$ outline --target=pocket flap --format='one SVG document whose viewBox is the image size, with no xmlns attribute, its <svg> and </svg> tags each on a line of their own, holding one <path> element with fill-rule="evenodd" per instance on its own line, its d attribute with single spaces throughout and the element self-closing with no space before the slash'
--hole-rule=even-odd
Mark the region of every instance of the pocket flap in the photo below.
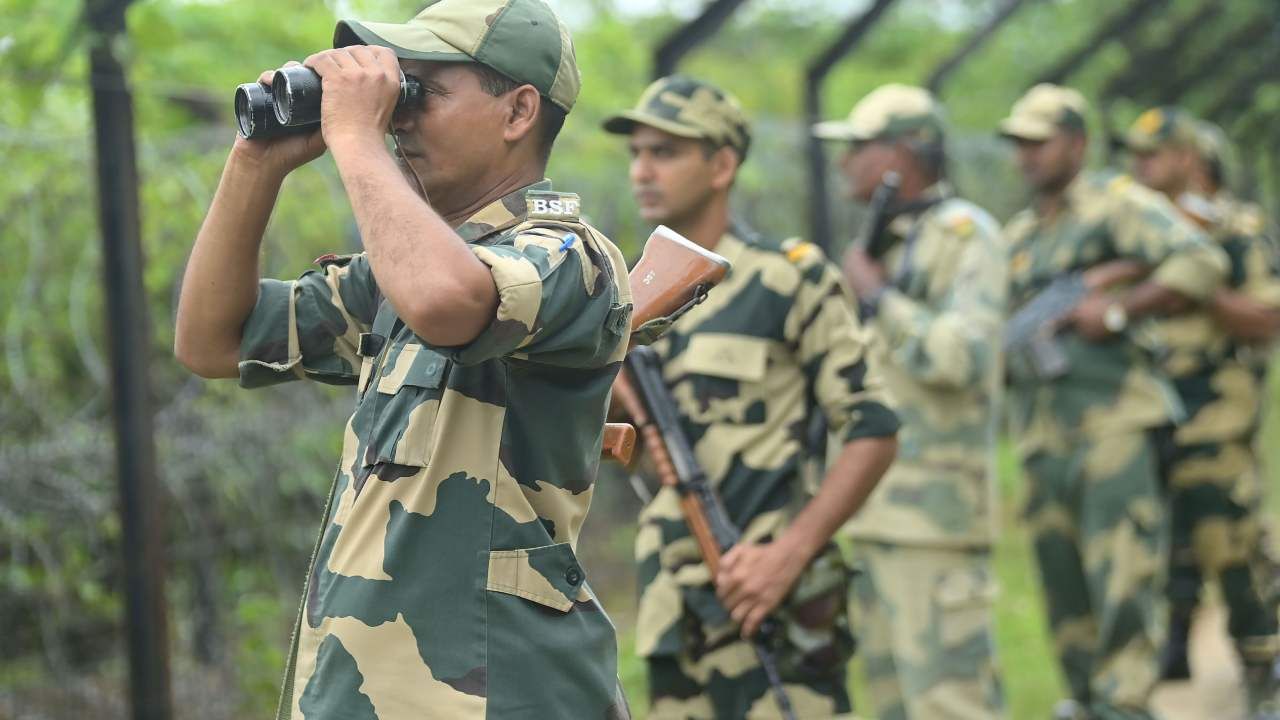
<svg viewBox="0 0 1280 720">
<path fill-rule="evenodd" d="M 768 344 L 766 340 L 729 334 L 711 333 L 699 333 L 692 336 L 682 358 L 686 372 L 758 383 L 764 379 L 767 366 Z"/>
<path fill-rule="evenodd" d="M 394 394 L 404 385 L 430 389 L 439 387 L 447 362 L 443 355 L 427 349 L 416 343 L 411 342 L 399 348 L 389 351 L 384 366 L 384 372 L 378 383 L 378 392 L 385 394 Z"/>
<path fill-rule="evenodd" d="M 524 549 L 493 551 L 489 552 L 488 575 L 486 589 L 520 597 L 563 612 L 569 611 L 575 602 L 591 599 L 585 588 L 586 577 L 568 542 L 553 545 Z"/>
</svg>

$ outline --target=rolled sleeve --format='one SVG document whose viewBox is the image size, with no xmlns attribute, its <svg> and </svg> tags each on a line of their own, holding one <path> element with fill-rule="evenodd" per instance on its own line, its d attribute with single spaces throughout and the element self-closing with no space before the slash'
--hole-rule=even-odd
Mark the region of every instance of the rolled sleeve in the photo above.
<svg viewBox="0 0 1280 720">
<path fill-rule="evenodd" d="M 995 233 L 978 230 L 969 238 L 952 238 L 952 242 L 968 242 L 946 292 L 935 307 L 894 290 L 885 291 L 876 319 L 877 327 L 887 341 L 894 364 L 924 384 L 957 388 L 979 382 L 989 374 L 998 361 L 998 339 L 1001 335 L 1008 280 L 1007 263 Z"/>
<path fill-rule="evenodd" d="M 626 327 L 627 309 L 617 305 L 618 292 L 614 281 L 605 266 L 606 258 L 587 247 L 578 235 L 566 246 L 567 235 L 533 231 L 516 236 L 511 244 L 477 245 L 472 248 L 477 258 L 490 269 L 499 299 L 493 320 L 475 339 L 463 346 L 439 349 L 461 364 L 469 365 L 500 357 L 513 357 L 569 367 L 585 367 L 602 364 L 621 340 Z"/>
<path fill-rule="evenodd" d="M 787 326 L 794 329 L 799 357 L 812 396 L 821 408 L 831 429 L 846 443 L 865 437 L 885 437 L 895 435 L 899 427 L 899 420 L 888 404 L 880 378 L 869 368 L 867 353 L 869 335 L 858 321 L 849 295 L 834 266 L 824 260 L 808 268 L 798 290 Z"/>
<path fill-rule="evenodd" d="M 358 378 L 361 361 L 356 351 L 361 333 L 368 331 L 376 308 L 377 289 L 365 258 L 362 254 L 343 264 L 329 264 L 321 271 L 309 271 L 294 281 L 260 280 L 257 302 L 242 330 L 239 369 L 241 387 L 252 388 L 281 383 L 297 379 L 311 379 L 332 384 L 354 384 Z"/>
<path fill-rule="evenodd" d="M 1198 301 L 1207 300 L 1226 278 L 1229 266 L 1226 254 L 1203 233 L 1179 215 L 1175 207 L 1162 196 L 1130 183 L 1119 183 L 1113 193 L 1113 201 L 1118 204 L 1110 215 L 1113 219 L 1111 228 L 1115 249 L 1120 256 L 1137 259 L 1153 266 L 1150 281 Z"/>
</svg>

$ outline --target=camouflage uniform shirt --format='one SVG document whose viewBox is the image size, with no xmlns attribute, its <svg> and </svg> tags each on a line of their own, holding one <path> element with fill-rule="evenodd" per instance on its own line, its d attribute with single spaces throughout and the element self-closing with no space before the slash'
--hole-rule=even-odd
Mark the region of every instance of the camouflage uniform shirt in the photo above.
<svg viewBox="0 0 1280 720">
<path fill-rule="evenodd" d="M 1158 322 L 1156 326 L 1156 349 L 1161 355 L 1161 367 L 1172 379 L 1180 397 L 1187 406 L 1188 420 L 1176 429 L 1176 439 L 1181 444 L 1247 439 L 1259 427 L 1265 389 L 1262 384 L 1268 354 L 1264 349 L 1236 343 L 1206 309 Z M 1208 232 L 1226 253 L 1231 264 L 1225 285 L 1273 308 L 1280 307 L 1280 280 L 1277 276 L 1273 243 L 1264 236 L 1264 220 L 1256 211 L 1227 197 L 1216 198 Z"/>
<path fill-rule="evenodd" d="M 982 208 L 955 197 L 946 185 L 937 185 L 926 193 L 924 202 L 931 203 L 923 211 L 896 217 L 887 230 L 898 239 L 883 257 L 892 288 L 883 295 L 872 327 L 876 334 L 873 355 L 902 424 L 897 459 L 861 511 L 846 528 L 856 539 L 950 547 L 989 546 L 991 535 L 996 419 L 1002 384 L 1000 374 L 1000 339 L 1006 295 L 1007 265 L 997 223 Z"/>
<path fill-rule="evenodd" d="M 281 701 L 280 717 L 324 719 L 625 717 L 626 706 L 616 687 L 616 635 L 575 557 L 574 545 L 591 497 L 600 455 L 608 392 L 625 350 L 631 299 L 622 256 L 608 240 L 577 218 L 577 196 L 554 193 L 545 181 L 506 196 L 478 212 L 456 230 L 492 273 L 499 297 L 495 320 L 466 347 L 432 347 L 409 330 L 379 293 L 366 256 L 330 257 L 294 282 L 265 280 L 242 337 L 241 385 L 252 387 L 302 378 L 356 386 L 356 408 L 346 426 L 344 447 L 306 587 Z"/>
<path fill-rule="evenodd" d="M 1208 298 L 1222 281 L 1226 266 L 1224 254 L 1182 218 L 1163 196 L 1140 186 L 1124 175 L 1080 174 L 1065 191 L 1065 205 L 1054 219 L 1044 220 L 1032 209 L 1024 210 L 1009 221 L 1004 232 L 1010 255 L 1010 305 L 1014 310 L 1058 276 L 1121 258 L 1140 260 L 1153 267 L 1151 280 L 1200 302 Z M 1069 329 L 1058 334 L 1071 366 L 1066 375 L 1046 384 L 1020 369 L 1015 357 L 1010 359 L 1013 422 L 1022 430 L 1022 451 L 1055 448 L 1089 437 L 1158 426 L 1183 415 L 1181 405 L 1166 379 L 1154 371 L 1150 357 L 1136 343 L 1117 339 L 1091 343 Z"/>
<path fill-rule="evenodd" d="M 895 415 L 881 402 L 878 381 L 868 376 L 864 354 L 867 342 L 838 273 L 815 246 L 794 240 L 781 243 L 767 240 L 742 227 L 735 227 L 713 248 L 732 263 L 732 271 L 704 302 L 679 319 L 655 347 L 664 360 L 664 374 L 680 409 L 683 429 L 711 483 L 720 493 L 732 523 L 743 530 L 744 541 L 760 541 L 777 536 L 808 499 L 801 476 L 805 423 L 816 403 L 844 443 L 862 437 L 893 435 L 898 425 Z M 710 644 L 738 634 L 715 596 L 710 575 L 685 524 L 673 489 L 662 488 L 641 514 L 636 550 L 642 583 L 637 632 L 637 651 L 643 656 L 678 654 L 685 649 L 679 623 L 688 610 L 711 632 Z"/>
</svg>

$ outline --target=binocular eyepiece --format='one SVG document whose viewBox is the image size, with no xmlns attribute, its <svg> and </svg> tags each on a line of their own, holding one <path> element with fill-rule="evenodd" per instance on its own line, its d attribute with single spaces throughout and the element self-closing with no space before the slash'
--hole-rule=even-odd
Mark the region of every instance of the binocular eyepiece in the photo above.
<svg viewBox="0 0 1280 720">
<path fill-rule="evenodd" d="M 276 71 L 268 88 L 257 82 L 238 85 L 235 93 L 234 108 L 239 132 L 244 138 L 259 139 L 311 131 L 320 121 L 322 78 L 313 70 L 304 66 L 290 66 Z M 418 78 L 402 74 L 397 109 L 414 106 L 420 102 L 423 95 L 422 86 Z"/>
</svg>

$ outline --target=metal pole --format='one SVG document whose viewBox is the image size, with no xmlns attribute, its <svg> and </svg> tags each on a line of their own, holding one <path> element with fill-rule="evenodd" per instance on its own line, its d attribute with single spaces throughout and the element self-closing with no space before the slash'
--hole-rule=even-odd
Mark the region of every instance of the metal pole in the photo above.
<svg viewBox="0 0 1280 720">
<path fill-rule="evenodd" d="M 714 34 L 746 0 L 712 0 L 698 17 L 681 27 L 664 39 L 655 52 L 653 78 L 656 79 L 673 74 L 681 59 L 689 52 Z"/>
<path fill-rule="evenodd" d="M 1241 53 L 1247 54 L 1264 42 L 1267 35 L 1274 32 L 1275 20 L 1264 14 L 1255 16 L 1220 41 L 1215 44 L 1214 50 L 1204 57 L 1197 60 L 1189 72 L 1171 76 L 1171 81 L 1161 84 L 1153 84 L 1148 95 L 1158 102 L 1181 97 L 1193 88 L 1205 82 L 1221 78 L 1224 67 L 1228 66 L 1231 59 Z"/>
<path fill-rule="evenodd" d="M 978 50 L 1022 7 L 1026 4 L 1027 0 L 1007 0 L 1004 4 L 988 22 L 971 36 L 965 45 L 935 67 L 927 82 L 928 89 L 936 96 L 941 96 L 943 87 L 949 78 L 972 54 Z"/>
<path fill-rule="evenodd" d="M 147 365 L 150 343 L 149 320 L 144 293 L 136 157 L 131 96 L 123 67 L 115 52 L 126 33 L 125 12 L 130 0 L 89 0 L 86 10 L 90 34 L 90 72 L 94 115 L 99 216 L 103 245 L 103 275 L 106 288 L 106 322 L 110 341 L 112 404 L 116 443 L 116 461 L 123 540 L 124 589 L 132 716 L 135 720 L 166 720 L 171 717 L 167 629 L 163 587 L 162 530 L 157 505 L 159 490 L 155 474 L 153 423 Z"/>
<path fill-rule="evenodd" d="M 1123 96 L 1138 96 L 1151 86 L 1150 79 L 1167 73 L 1168 68 L 1175 66 L 1178 59 L 1185 56 L 1188 44 L 1195 35 L 1210 27 L 1222 10 L 1221 0 L 1210 0 L 1177 25 L 1160 45 L 1151 45 L 1130 53 L 1129 61 L 1122 70 L 1110 78 L 1099 95 L 1104 98 L 1113 98 Z"/>
<path fill-rule="evenodd" d="M 1170 0 L 1134 0 L 1122 11 L 1114 15 L 1092 36 L 1082 46 L 1060 61 L 1050 70 L 1043 74 L 1035 83 L 1062 83 L 1111 40 L 1128 35 L 1137 29 L 1144 17 L 1158 7 L 1167 4 Z"/>
<path fill-rule="evenodd" d="M 807 136 L 808 150 L 810 235 L 812 241 L 830 254 L 832 237 L 827 181 L 827 162 L 823 141 L 811 136 L 810 127 L 823 119 L 821 92 L 827 76 L 838 62 L 856 48 L 869 30 L 880 20 L 884 13 L 897 0 L 875 0 L 874 4 L 851 22 L 837 40 L 825 49 L 809 66 L 806 73 L 805 100 L 806 124 L 804 130 Z"/>
</svg>

